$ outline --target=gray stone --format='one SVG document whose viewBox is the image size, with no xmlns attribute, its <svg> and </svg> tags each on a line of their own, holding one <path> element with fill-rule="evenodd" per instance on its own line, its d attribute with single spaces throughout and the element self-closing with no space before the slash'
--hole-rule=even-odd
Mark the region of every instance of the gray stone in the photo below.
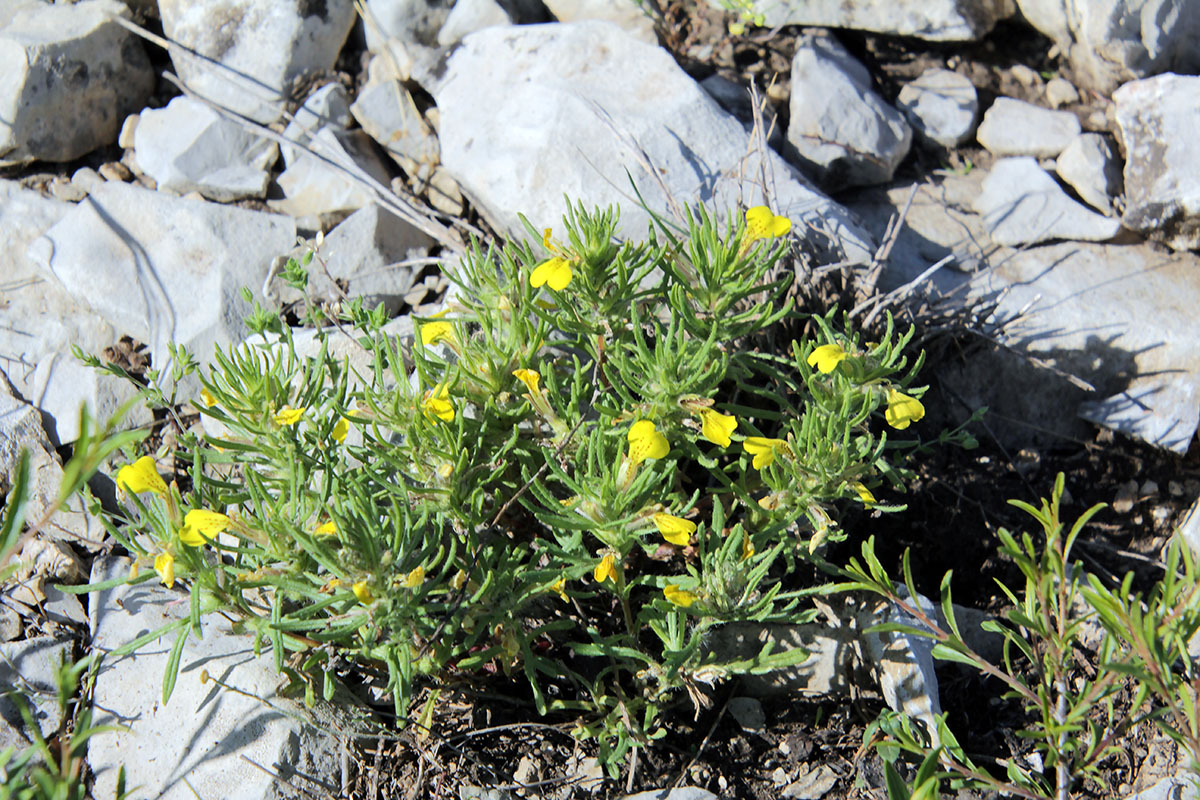
<svg viewBox="0 0 1200 800">
<path fill-rule="evenodd" d="M 270 169 L 278 157 L 278 147 L 275 143 L 222 116 L 205 103 L 185 96 L 175 97 L 165 108 L 143 110 L 134 133 L 134 148 L 138 166 L 156 181 L 159 190 L 181 195 L 194 191 L 209 199 L 219 202 L 229 202 L 248 197 L 264 197 L 270 177 Z"/>
<path fill-rule="evenodd" d="M 1200 3 L 1195 0 L 1016 0 L 1022 15 L 1041 32 L 1055 41 L 1061 53 L 1067 57 L 1078 85 L 1107 94 L 1122 82 L 1166 72 L 1193 73 L 1200 71 L 1200 48 L 1195 46 L 1200 37 Z"/>
<path fill-rule="evenodd" d="M 62 718 L 58 701 L 56 671 L 65 659 L 70 661 L 72 644 L 69 639 L 58 639 L 48 636 L 39 636 L 21 641 L 0 643 L 0 685 L 17 689 L 24 697 L 43 737 L 57 733 Z M 11 699 L 0 696 L 0 751 L 13 746 L 19 753 L 33 743 L 32 732 L 26 731 L 19 710 Z"/>
<path fill-rule="evenodd" d="M 8 642 L 16 640 L 20 637 L 23 629 L 23 625 L 20 615 L 0 598 L 0 642 Z"/>
<path fill-rule="evenodd" d="M 992 240 L 999 244 L 1013 246 L 1059 239 L 1090 241 L 1105 241 L 1115 236 L 1121 228 L 1120 221 L 1095 213 L 1073 200 L 1032 157 L 998 159 L 982 184 L 982 192 L 975 201 L 974 208 L 983 218 Z"/>
<path fill-rule="evenodd" d="M 1115 147 L 1105 135 L 1085 132 L 1073 140 L 1056 160 L 1056 171 L 1060 178 L 1074 189 L 1082 199 L 1094 208 L 1109 216 L 1113 216 L 1112 198 L 1122 193 L 1123 182 L 1120 163 Z"/>
<path fill-rule="evenodd" d="M 1038 358 L 1039 364 L 1015 356 L 995 357 L 977 353 L 959 372 L 947 371 L 939 376 L 970 408 L 988 404 L 996 413 L 988 427 L 1009 447 L 1022 447 L 1034 440 L 1033 429 L 1065 436 L 1088 435 L 1074 418 L 1079 416 L 1154 445 L 1180 453 L 1186 452 L 1200 417 L 1200 334 L 1194 310 L 1200 306 L 1200 290 L 1194 278 L 1200 269 L 1200 257 L 1189 253 L 1163 253 L 1148 245 L 1103 245 L 1067 242 L 1013 253 L 973 279 L 964 303 L 999 303 L 992 316 L 1001 326 L 999 337 L 1006 349 Z M 1088 383 L 1094 392 L 1065 379 L 1066 374 Z M 1004 421 L 1010 419 L 1025 421 L 1017 427 Z"/>
<path fill-rule="evenodd" d="M 886 183 L 911 147 L 912 131 L 902 115 L 873 92 L 870 74 L 830 33 L 809 33 L 798 38 L 791 69 L 790 123 L 786 135 L 788 144 L 802 167 L 827 189 Z"/>
<path fill-rule="evenodd" d="M 88 201 L 73 208 L 34 245 L 46 268 L 73 294 L 117 328 L 149 346 L 153 366 L 165 380 L 169 373 L 169 342 L 179 343 L 204 361 L 216 347 L 240 340 L 245 330 L 243 319 L 252 307 L 240 296 L 243 286 L 258 294 L 271 260 L 294 246 L 295 228 L 291 220 L 279 216 L 166 195 L 123 184 L 110 183 L 94 188 Z"/>
<path fill-rule="evenodd" d="M 1126 84 L 1113 94 L 1117 123 L 1126 154 L 1124 175 L 1125 208 L 1122 220 L 1127 227 L 1161 241 L 1174 249 L 1200 249 L 1200 135 L 1200 77 L 1168 74 Z"/>
<path fill-rule="evenodd" d="M 336 131 L 348 130 L 353 120 L 350 110 L 349 94 L 341 83 L 329 83 L 312 92 L 293 116 L 284 131 L 284 137 L 301 145 L 309 145 L 314 135 L 322 129 L 327 127 Z M 285 163 L 290 165 L 302 150 L 285 144 L 281 149 Z"/>
<path fill-rule="evenodd" d="M 897 100 L 897 107 L 904 113 L 918 134 L 945 147 L 956 147 L 969 139 L 974 131 L 978 102 L 975 86 L 965 77 L 953 71 L 942 69 L 929 69 L 913 81 L 902 87 Z"/>
<path fill-rule="evenodd" d="M 106 658 L 94 684 L 95 724 L 120 726 L 89 739 L 88 760 L 96 775 L 94 791 L 97 797 L 113 797 L 118 766 L 124 765 L 145 795 L 168 800 L 192 800 L 194 787 L 203 787 L 206 795 L 233 800 L 292 798 L 338 793 L 339 749 L 336 732 L 354 724 L 335 706 L 319 701 L 311 712 L 300 702 L 280 695 L 281 680 L 269 651 L 255 656 L 253 637 L 231 632 L 231 622 L 215 614 L 202 617 L 200 637 L 190 634 L 183 648 L 173 695 L 164 705 L 161 680 L 175 639 L 174 633 L 146 645 L 133 654 L 118 659 Z M 105 653 L 188 615 L 186 596 L 150 581 L 137 585 L 123 585 L 92 595 L 92 647 Z M 102 557 L 93 566 L 92 582 L 124 577 L 130 571 L 129 559 Z M 205 681 L 208 674 L 231 688 Z"/>
<path fill-rule="evenodd" d="M 522 211 L 536 227 L 558 226 L 566 211 L 564 194 L 589 206 L 622 205 L 620 236 L 643 238 L 649 226 L 649 216 L 638 207 L 623 170 L 627 170 L 651 209 L 672 216 L 670 195 L 679 205 L 702 203 L 715 210 L 762 204 L 760 184 L 775 187 L 774 212 L 791 218 L 795 231 L 815 247 L 844 254 L 851 263 L 869 262 L 875 248 L 850 214 L 811 186 L 773 152 L 749 155 L 749 140 L 739 121 L 727 114 L 682 71 L 666 51 L 642 43 L 608 22 L 586 22 L 485 30 L 469 36 L 449 57 L 442 81 L 433 87 L 441 117 L 440 134 L 443 164 L 488 221 L 505 236 L 528 236 L 517 215 Z M 495 120 L 520 120 L 520 124 L 497 126 Z"/>
<path fill-rule="evenodd" d="M 1047 82 L 1044 89 L 1047 104 L 1052 108 L 1056 109 L 1065 105 L 1069 105 L 1079 102 L 1080 96 L 1073 84 L 1060 77 L 1055 77 Z"/>
<path fill-rule="evenodd" d="M 440 161 L 440 148 L 437 137 L 416 107 L 411 96 L 399 81 L 394 80 L 364 87 L 350 110 L 365 131 L 413 178 L 428 180 Z"/>
<path fill-rule="evenodd" d="M 491 27 L 511 25 L 513 21 L 506 10 L 495 0 L 457 0 L 438 33 L 437 41 L 440 46 L 447 47 L 455 44 L 471 33 Z"/>
<path fill-rule="evenodd" d="M 38 160 L 69 161 L 115 141 L 125 115 L 141 107 L 154 87 L 154 73 L 139 41 L 110 17 L 114 15 L 129 16 L 128 8 L 113 0 L 88 0 L 75 4 L 31 4 L 18 8 L 0 33 L 0 121 L 0 166 Z"/>
<path fill-rule="evenodd" d="M 728 712 L 745 732 L 750 733 L 761 734 L 765 731 L 766 719 L 762 704 L 758 699 L 749 697 L 733 697 L 728 704 Z"/>
<path fill-rule="evenodd" d="M 1152 786 L 1138 793 L 1127 796 L 1124 800 L 1197 800 L 1200 796 L 1195 783 L 1195 776 L 1186 774 L 1184 770 L 1180 770 L 1179 775 L 1161 779 Z"/>
<path fill-rule="evenodd" d="M 1081 131 L 1080 123 L 1073 113 L 1062 111 L 1054 111 L 1008 97 L 999 97 L 986 112 L 976 134 L 978 142 L 991 152 L 999 156 L 1035 156 L 1041 158 L 1051 158 L 1057 156 Z"/>
<path fill-rule="evenodd" d="M 376 154 L 370 137 L 361 130 L 339 131 L 327 126 L 317 132 L 310 141 L 311 153 L 299 150 L 284 172 L 276 179 L 284 198 L 269 200 L 268 205 L 275 211 L 295 217 L 316 217 L 322 229 L 344 218 L 347 214 L 374 202 L 376 193 L 357 176 L 363 174 L 386 187 L 390 180 L 386 166 Z"/>
<path fill-rule="evenodd" d="M 696 787 L 675 787 L 677 788 L 642 791 L 634 794 L 624 795 L 620 800 L 719 800 L 718 796 L 707 790 Z"/>
<path fill-rule="evenodd" d="M 1013 14 L 1015 9 L 1012 0 L 891 0 L 885 3 L 874 0 L 749 0 L 750 12 L 763 15 L 763 26 L 770 28 L 785 25 L 799 25 L 866 30 L 897 36 L 909 36 L 936 41 L 964 41 L 978 39 L 990 31 L 996 22 Z M 730 5 L 724 0 L 709 0 L 709 5 L 726 11 Z"/>
<path fill-rule="evenodd" d="M 821 764 L 811 769 L 805 769 L 797 779 L 782 789 L 779 796 L 783 798 L 792 798 L 796 800 L 820 800 L 831 790 L 838 780 L 838 775 L 832 768 L 825 764 Z"/>
<path fill-rule="evenodd" d="M 303 76 L 331 69 L 356 18 L 353 0 L 325 0 L 319 3 L 291 0 L 266 3 L 255 0 L 160 0 L 158 4 L 165 34 L 174 44 L 168 49 L 178 76 L 192 91 L 228 109 L 265 124 L 278 120 L 294 80 Z"/>
<path fill-rule="evenodd" d="M 79 436 L 81 407 L 86 406 L 93 420 L 102 424 L 108 421 L 129 401 L 139 394 L 139 390 L 127 381 L 112 375 L 103 374 L 79 361 L 69 348 L 42 354 L 21 392 L 41 411 L 50 441 L 56 446 L 74 443 Z M 117 428 L 122 430 L 145 425 L 152 421 L 152 414 L 144 404 L 135 404 Z M 99 319 L 99 315 L 89 307 L 82 316 L 94 323 L 92 331 L 113 330 L 112 326 Z M 113 334 L 101 345 L 87 347 L 82 341 L 77 343 L 86 352 L 99 356 L 105 347 L 117 339 Z M 96 341 L 97 334 L 89 332 L 85 340 Z"/>
<path fill-rule="evenodd" d="M 399 311 L 422 267 L 399 263 L 407 260 L 427 257 L 434 240 L 384 209 L 371 205 L 356 212 L 336 227 L 325 238 L 318 256 L 326 262 L 323 267 L 316 258 L 309 265 L 309 293 L 314 299 L 332 302 L 358 297 L 371 309 L 382 302 L 392 316 Z M 295 291 L 285 286 L 281 291 L 281 299 L 287 302 Z"/>
<path fill-rule="evenodd" d="M 750 92 L 744 87 L 718 74 L 714 74 L 700 82 L 701 87 L 720 104 L 722 108 L 739 119 L 748 133 L 752 133 L 756 115 Z M 778 120 L 778 116 L 773 105 L 765 100 L 760 93 L 759 97 L 760 113 L 760 122 L 769 145 L 776 149 L 783 147 L 784 139 L 782 126 Z"/>
<path fill-rule="evenodd" d="M 545 5 L 558 21 L 566 23 L 590 20 L 603 20 L 617 24 L 637 39 L 655 46 L 658 42 L 653 22 L 642 4 L 636 0 L 545 0 Z"/>
</svg>

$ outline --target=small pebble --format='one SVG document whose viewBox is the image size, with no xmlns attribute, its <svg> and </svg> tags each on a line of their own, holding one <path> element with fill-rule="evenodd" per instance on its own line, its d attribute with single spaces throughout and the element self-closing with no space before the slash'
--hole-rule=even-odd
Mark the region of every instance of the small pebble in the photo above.
<svg viewBox="0 0 1200 800">
<path fill-rule="evenodd" d="M 119 162 L 109 162 L 100 166 L 98 172 L 106 181 L 123 182 L 127 182 L 133 179 L 132 172 L 123 164 Z"/>
<path fill-rule="evenodd" d="M 1061 78 L 1055 78 L 1046 83 L 1045 90 L 1046 102 L 1052 108 L 1058 108 L 1062 106 L 1077 103 L 1080 98 L 1079 93 L 1071 83 Z"/>
<path fill-rule="evenodd" d="M 140 114 L 130 114 L 124 121 L 118 137 L 118 145 L 122 148 L 128 150 L 134 148 L 134 138 L 137 125 L 140 118 Z"/>
<path fill-rule="evenodd" d="M 1177 497 L 1184 495 L 1184 487 L 1180 482 L 1172 480 L 1168 482 L 1168 491 L 1172 497 Z"/>
<path fill-rule="evenodd" d="M 58 200 L 66 202 L 78 202 L 87 196 L 87 192 L 81 187 L 65 179 L 55 179 L 48 186 L 51 196 Z"/>
<path fill-rule="evenodd" d="M 1129 513 L 1132 509 L 1137 498 L 1138 486 L 1137 482 L 1131 480 L 1120 485 L 1117 489 L 1116 495 L 1113 501 L 1112 506 L 1114 512 L 1121 514 Z"/>
<path fill-rule="evenodd" d="M 771 774 L 771 779 L 774 784 L 778 786 L 782 786 L 788 783 L 789 779 L 787 773 L 781 767 L 775 769 Z"/>
<path fill-rule="evenodd" d="M 1154 480 L 1147 480 L 1142 485 L 1140 491 L 1140 495 L 1143 500 L 1157 495 L 1159 491 L 1159 486 Z"/>
<path fill-rule="evenodd" d="M 1032 87 L 1036 85 L 1040 82 L 1040 77 L 1036 71 L 1024 65 L 1019 64 L 1013 66 L 1010 71 L 1012 75 L 1018 82 L 1027 87 Z"/>
</svg>

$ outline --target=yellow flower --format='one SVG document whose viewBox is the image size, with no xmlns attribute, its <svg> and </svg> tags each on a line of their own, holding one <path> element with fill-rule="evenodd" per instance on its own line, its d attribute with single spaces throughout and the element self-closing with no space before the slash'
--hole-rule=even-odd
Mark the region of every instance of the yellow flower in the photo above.
<svg viewBox="0 0 1200 800">
<path fill-rule="evenodd" d="M 791 223 L 787 218 L 775 215 L 768 206 L 758 206 L 748 210 L 745 215 L 747 224 L 746 233 L 746 240 L 753 242 L 761 239 L 782 236 L 790 231 Z"/>
<path fill-rule="evenodd" d="M 276 423 L 283 426 L 293 426 L 299 422 L 306 411 L 306 407 L 294 408 L 288 405 L 284 405 L 273 417 Z"/>
<path fill-rule="evenodd" d="M 537 288 L 549 283 L 550 288 L 557 291 L 563 290 L 570 282 L 572 278 L 572 272 L 569 260 L 561 256 L 555 256 L 544 262 L 534 269 L 530 276 L 530 283 L 533 287 Z"/>
<path fill-rule="evenodd" d="M 870 490 L 862 483 L 857 481 L 855 482 L 850 482 L 849 486 L 855 490 L 863 502 L 868 504 L 875 503 L 876 499 Z"/>
<path fill-rule="evenodd" d="M 335 520 L 328 520 L 315 528 L 313 532 L 314 535 L 323 536 L 333 536 L 337 534 L 338 530 Z"/>
<path fill-rule="evenodd" d="M 743 534 L 742 549 L 742 560 L 746 560 L 752 557 L 756 551 L 753 542 L 748 534 Z"/>
<path fill-rule="evenodd" d="M 697 528 L 696 524 L 688 520 L 666 513 L 656 513 L 653 518 L 654 523 L 666 541 L 679 546 L 685 546 L 689 543 L 691 534 L 695 532 Z"/>
<path fill-rule="evenodd" d="M 551 585 L 550 589 L 558 594 L 563 601 L 568 601 L 569 599 L 565 591 L 566 580 L 565 577 L 560 577 L 555 583 Z"/>
<path fill-rule="evenodd" d="M 420 326 L 420 336 L 422 344 L 428 346 L 444 340 L 454 340 L 454 331 L 451 323 L 447 321 L 437 321 L 424 324 Z"/>
<path fill-rule="evenodd" d="M 226 515 L 205 509 L 194 509 L 187 512 L 184 519 L 184 526 L 179 532 L 180 540 L 185 544 L 191 546 L 200 546 L 213 539 L 228 527 L 230 520 Z"/>
<path fill-rule="evenodd" d="M 513 371 L 512 374 L 528 387 L 530 394 L 536 395 L 539 393 L 540 381 L 540 373 L 535 370 L 521 368 Z"/>
<path fill-rule="evenodd" d="M 422 404 L 423 411 L 430 416 L 448 422 L 454 421 L 455 416 L 455 410 L 449 399 L 448 388 L 444 383 L 428 392 Z"/>
<path fill-rule="evenodd" d="M 451 587 L 457 591 L 461 590 L 466 583 L 468 578 L 467 573 L 460 568 L 451 579 Z"/>
<path fill-rule="evenodd" d="M 353 584 L 351 588 L 353 593 L 360 603 L 365 605 L 370 603 L 374 600 L 374 596 L 370 590 L 367 580 L 363 579 Z"/>
<path fill-rule="evenodd" d="M 627 435 L 629 446 L 629 457 L 634 465 L 638 465 L 648 458 L 663 458 L 669 451 L 669 442 L 662 434 L 657 431 L 652 421 L 643 419 L 636 422 L 630 427 Z"/>
<path fill-rule="evenodd" d="M 594 578 L 597 582 L 602 584 L 607 580 L 612 579 L 615 584 L 616 578 L 615 557 L 613 553 L 607 553 L 598 565 L 594 568 Z"/>
<path fill-rule="evenodd" d="M 730 434 L 737 428 L 738 422 L 735 416 L 722 414 L 711 409 L 705 408 L 698 411 L 701 418 L 701 432 L 704 439 L 723 447 L 727 447 L 731 444 Z"/>
<path fill-rule="evenodd" d="M 754 456 L 752 464 L 754 468 L 760 470 L 773 463 L 777 452 L 787 447 L 785 440 L 761 437 L 747 437 L 743 442 L 743 446 L 746 451 Z"/>
<path fill-rule="evenodd" d="M 349 422 L 347 418 L 341 416 L 331 431 L 331 438 L 339 444 L 343 443 L 347 436 L 349 429 Z"/>
<path fill-rule="evenodd" d="M 681 588 L 677 585 L 673 584 L 669 584 L 664 587 L 663 592 L 666 599 L 675 605 L 686 608 L 691 606 L 698 598 L 697 594 Z"/>
<path fill-rule="evenodd" d="M 888 391 L 887 397 L 888 407 L 885 413 L 885 419 L 887 423 L 898 430 L 904 430 L 913 422 L 921 420 L 925 414 L 924 406 L 916 399 L 904 394 L 893 388 Z"/>
<path fill-rule="evenodd" d="M 827 374 L 833 372 L 836 368 L 847 356 L 845 350 L 839 344 L 826 344 L 818 347 L 807 357 L 807 364 L 811 367 L 816 367 L 820 373 Z"/>
<path fill-rule="evenodd" d="M 154 563 L 154 569 L 159 576 L 164 586 L 168 588 L 173 588 L 175 577 L 173 565 L 175 560 L 171 554 L 164 552 L 156 556 Z"/>
<path fill-rule="evenodd" d="M 405 577 L 403 584 L 405 588 L 412 589 L 419 587 L 425 581 L 425 571 L 423 567 L 419 565 L 408 573 Z"/>
<path fill-rule="evenodd" d="M 162 496 L 166 496 L 168 487 L 158 473 L 154 459 L 150 456 L 143 456 L 131 464 L 124 466 L 118 471 L 116 481 L 117 486 L 132 494 L 137 494 L 147 491 L 151 491 Z"/>
<path fill-rule="evenodd" d="M 207 389 L 202 387 L 200 393 L 202 399 L 207 407 L 212 407 L 217 405 L 218 401 Z"/>
</svg>

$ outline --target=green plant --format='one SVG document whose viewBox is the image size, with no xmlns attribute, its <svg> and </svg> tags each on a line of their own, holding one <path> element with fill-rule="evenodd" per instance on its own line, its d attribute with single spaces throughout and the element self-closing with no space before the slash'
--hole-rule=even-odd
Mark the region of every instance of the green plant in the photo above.
<svg viewBox="0 0 1200 800">
<path fill-rule="evenodd" d="M 898 507 L 875 499 L 881 486 L 902 491 L 905 474 L 896 462 L 915 441 L 896 442 L 885 431 L 907 429 L 925 414 L 914 381 L 922 359 L 910 364 L 891 322 L 875 344 L 834 326 L 833 314 L 814 318 L 819 341 L 794 342 L 786 354 L 761 353 L 746 343 L 791 313 L 783 299 L 788 281 L 767 280 L 786 251 L 787 220 L 760 206 L 721 224 L 701 209 L 679 229 L 658 218 L 645 243 L 617 242 L 617 213 L 573 207 L 560 243 L 548 229 L 528 243 L 472 247 L 450 276 L 458 292 L 441 315 L 420 320 L 411 344 L 384 335 L 385 313 L 351 301 L 333 323 L 354 331 L 370 365 L 359 374 L 329 354 L 324 332 L 316 356 L 300 356 L 291 330 L 277 314 L 258 306 L 248 322 L 259 340 L 219 352 L 207 374 L 186 361 L 203 386 L 195 406 L 225 431 L 221 436 L 184 435 L 174 461 L 188 470 L 183 486 L 162 480 L 153 457 L 136 458 L 116 475 L 128 503 L 106 524 L 136 559 L 129 581 L 187 582 L 192 615 L 127 647 L 171 633 L 177 654 L 204 612 L 234 614 L 308 692 L 320 684 L 329 697 L 336 665 L 346 657 L 384 675 L 399 718 L 407 718 L 415 681 L 498 672 L 524 674 L 539 712 L 574 714 L 577 736 L 597 739 L 604 762 L 614 771 L 625 754 L 662 736 L 661 711 L 679 695 L 702 703 L 704 686 L 736 675 L 780 668 L 808 657 L 803 651 L 771 652 L 734 660 L 706 648 L 706 633 L 723 622 L 809 619 L 804 597 L 825 588 L 788 579 L 798 561 L 843 535 L 836 519 L 849 503 L 885 511 Z M 164 678 L 164 702 L 173 686 L 177 657 Z M 286 273 L 304 285 L 304 259 Z"/>
<path fill-rule="evenodd" d="M 937 719 L 938 748 L 931 748 L 932 735 L 901 714 L 886 712 L 870 726 L 867 736 L 891 765 L 903 751 L 925 759 L 917 790 L 897 782 L 889 797 L 916 797 L 919 790 L 934 798 L 943 780 L 952 788 L 974 785 L 1025 798 L 1066 798 L 1086 779 L 1104 788 L 1100 762 L 1119 749 L 1128 730 L 1150 719 L 1194 755 L 1197 751 L 1196 672 L 1186 646 L 1200 626 L 1200 595 L 1194 561 L 1180 541 L 1172 543 L 1165 578 L 1155 586 L 1146 602 L 1132 591 L 1132 573 L 1114 590 L 1070 560 L 1072 548 L 1084 526 L 1104 505 L 1092 506 L 1068 527 L 1059 514 L 1065 478 L 1059 474 L 1050 497 L 1036 507 L 1015 499 L 1008 502 L 1029 514 L 1041 527 L 1040 537 L 999 530 L 1000 553 L 1017 565 L 1026 580 L 1021 593 L 999 584 L 1013 606 L 1003 620 L 984 623 L 984 630 L 1003 637 L 1003 663 L 991 663 L 968 645 L 953 615 L 949 572 L 941 583 L 942 620 L 934 619 L 900 594 L 875 555 L 873 539 L 862 545 L 862 562 L 854 559 L 844 573 L 850 580 L 841 588 L 868 591 L 885 596 L 921 621 L 924 630 L 895 625 L 881 626 L 935 639 L 934 657 L 969 665 L 1006 686 L 1005 698 L 1019 702 L 1029 721 L 1016 735 L 1032 743 L 1042 766 L 1038 770 L 1011 758 L 998 760 L 1004 778 L 972 761 L 945 724 L 945 714 Z M 1136 696 L 1126 713 L 1115 711 L 1114 699 L 1129 677 L 1136 681 Z M 1083 642 L 1083 630 L 1102 625 L 1105 634 L 1093 651 Z M 902 568 L 909 593 L 915 592 L 906 552 Z M 934 774 L 925 769 L 934 754 L 942 764 Z"/>
</svg>

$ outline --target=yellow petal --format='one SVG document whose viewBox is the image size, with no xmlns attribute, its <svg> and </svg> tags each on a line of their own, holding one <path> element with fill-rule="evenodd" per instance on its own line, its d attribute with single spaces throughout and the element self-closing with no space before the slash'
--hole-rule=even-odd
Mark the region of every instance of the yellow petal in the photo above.
<svg viewBox="0 0 1200 800">
<path fill-rule="evenodd" d="M 561 291 L 567 286 L 572 278 L 572 270 L 568 260 L 560 256 L 555 256 L 536 267 L 530 275 L 530 284 L 536 288 L 546 284 L 556 291 Z"/>
<path fill-rule="evenodd" d="M 807 357 L 807 364 L 811 367 L 815 366 L 820 373 L 827 374 L 833 372 L 836 368 L 847 356 L 845 351 L 839 344 L 826 344 L 818 347 Z"/>
<path fill-rule="evenodd" d="M 405 588 L 413 589 L 418 587 L 425 581 L 425 571 L 423 567 L 419 565 L 408 573 L 404 580 L 404 584 Z"/>
<path fill-rule="evenodd" d="M 689 543 L 691 534 L 695 532 L 697 528 L 696 524 L 688 520 L 666 513 L 656 513 L 653 518 L 655 525 L 666 540 L 674 545 L 685 546 Z"/>
<path fill-rule="evenodd" d="M 168 588 L 173 588 L 175 577 L 173 566 L 175 560 L 171 554 L 164 552 L 156 556 L 154 563 L 154 569 L 159 576 L 164 586 Z"/>
<path fill-rule="evenodd" d="M 746 239 L 752 242 L 760 239 L 781 236 L 786 234 L 790 231 L 791 223 L 787 218 L 775 215 L 768 206 L 759 206 L 746 211 Z"/>
<path fill-rule="evenodd" d="M 150 456 L 143 456 L 132 464 L 124 466 L 118 471 L 116 481 L 118 487 L 132 494 L 138 494 L 146 491 L 150 491 L 165 497 L 167 493 L 167 485 L 157 472 L 155 460 Z"/>
<path fill-rule="evenodd" d="M 924 407 L 919 400 L 904 394 L 895 389 L 889 389 L 887 396 L 888 407 L 885 413 L 885 419 L 887 423 L 898 430 L 904 430 L 913 422 L 918 421 L 924 417 L 925 413 Z"/>
<path fill-rule="evenodd" d="M 753 467 L 760 470 L 773 463 L 777 452 L 787 447 L 787 443 L 783 440 L 763 437 L 747 437 L 743 442 L 744 450 L 753 455 Z"/>
<path fill-rule="evenodd" d="M 876 502 L 876 499 L 870 490 L 861 482 L 852 482 L 848 485 L 855 490 L 863 502 L 868 504 Z"/>
<path fill-rule="evenodd" d="M 753 542 L 748 534 L 744 534 L 742 544 L 742 561 L 751 558 L 756 552 Z"/>
<path fill-rule="evenodd" d="M 218 401 L 207 389 L 202 387 L 200 393 L 202 399 L 207 407 L 212 407 L 217 405 Z"/>
<path fill-rule="evenodd" d="M 420 335 L 422 344 L 428 346 L 444 340 L 454 340 L 454 331 L 451 323 L 447 321 L 437 321 L 424 324 L 420 328 Z"/>
<path fill-rule="evenodd" d="M 349 428 L 349 422 L 347 418 L 341 416 L 331 431 L 331 438 L 339 444 L 343 443 L 347 436 Z"/>
<path fill-rule="evenodd" d="M 719 413 L 711 409 L 705 408 L 700 411 L 702 436 L 707 440 L 723 447 L 728 447 L 731 443 L 730 434 L 737 428 L 738 422 L 736 417 Z"/>
<path fill-rule="evenodd" d="M 184 519 L 184 526 L 179 533 L 182 542 L 190 546 L 200 546 L 213 539 L 228 527 L 230 520 L 226 515 L 205 509 L 194 509 L 188 511 Z"/>
<path fill-rule="evenodd" d="M 663 458 L 669 451 L 669 443 L 665 436 L 657 431 L 652 421 L 643 419 L 636 422 L 631 426 L 627 435 L 629 446 L 629 456 L 632 463 L 636 465 L 641 463 L 648 458 Z"/>
<path fill-rule="evenodd" d="M 328 520 L 315 528 L 313 532 L 314 535 L 323 536 L 333 536 L 337 534 L 338 530 L 335 520 Z"/>
<path fill-rule="evenodd" d="M 462 587 L 467 583 L 467 573 L 460 568 L 452 578 L 450 583 L 453 589 L 457 591 L 462 589 Z"/>
<path fill-rule="evenodd" d="M 374 600 L 374 596 L 370 590 L 367 579 L 363 579 L 353 584 L 351 588 L 353 593 L 360 603 L 366 605 Z"/>
<path fill-rule="evenodd" d="M 448 387 L 442 384 L 429 392 L 422 404 L 424 411 L 430 416 L 448 422 L 454 421 L 456 411 L 448 398 Z"/>
<path fill-rule="evenodd" d="M 601 562 L 594 568 L 594 579 L 599 583 L 603 583 L 607 580 L 611 579 L 615 582 L 616 569 L 615 568 L 615 556 L 611 553 L 607 553 L 603 558 Z"/>
<path fill-rule="evenodd" d="M 552 591 L 557 593 L 563 601 L 568 601 L 568 597 L 565 591 L 566 580 L 565 577 L 561 577 L 550 587 Z"/>
<path fill-rule="evenodd" d="M 543 245 L 546 250 L 555 250 L 554 246 L 552 242 L 552 228 L 548 227 L 544 229 L 543 238 Z"/>
<path fill-rule="evenodd" d="M 540 379 L 540 373 L 535 370 L 521 368 L 513 371 L 512 374 L 528 387 L 530 393 L 536 395 L 539 393 Z"/>
<path fill-rule="evenodd" d="M 698 598 L 697 594 L 681 588 L 677 585 L 673 584 L 669 584 L 662 589 L 666 599 L 675 605 L 686 608 L 691 606 Z"/>
<path fill-rule="evenodd" d="M 278 424 L 284 426 L 293 426 L 299 422 L 306 411 L 306 407 L 294 408 L 285 404 L 274 416 L 274 421 Z"/>
</svg>

